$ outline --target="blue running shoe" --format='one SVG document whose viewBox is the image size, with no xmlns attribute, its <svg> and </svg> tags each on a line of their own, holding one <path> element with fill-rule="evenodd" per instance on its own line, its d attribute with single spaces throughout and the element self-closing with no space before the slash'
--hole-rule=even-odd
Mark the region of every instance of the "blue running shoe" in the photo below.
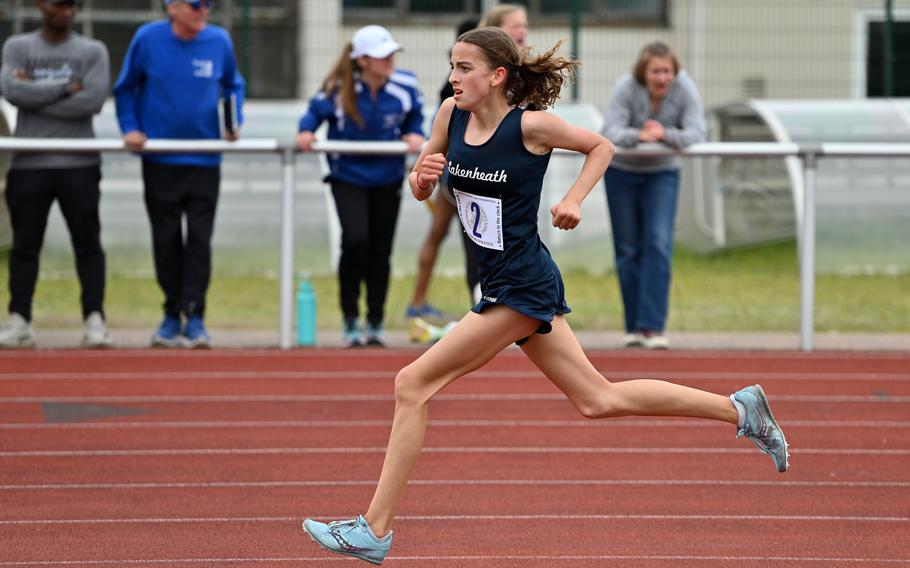
<svg viewBox="0 0 910 568">
<path fill-rule="evenodd" d="M 771 457 L 778 471 L 782 473 L 789 469 L 789 447 L 782 431 L 771 413 L 768 401 L 760 385 L 756 384 L 736 392 L 730 396 L 731 400 L 740 403 L 745 409 L 745 418 L 742 426 L 737 433 L 737 438 L 744 436 L 752 441 L 763 452 Z"/>
<path fill-rule="evenodd" d="M 392 532 L 381 539 L 377 538 L 362 515 L 355 519 L 331 522 L 327 524 L 310 519 L 306 519 L 303 523 L 304 530 L 313 540 L 327 550 L 341 554 L 351 556 L 377 565 L 381 564 L 389 552 L 393 537 Z"/>
<path fill-rule="evenodd" d="M 151 346 L 156 347 L 173 348 L 181 346 L 182 341 L 180 336 L 181 322 L 178 316 L 165 315 L 165 316 L 158 328 L 154 333 L 151 339 Z"/>
<path fill-rule="evenodd" d="M 202 318 L 198 316 L 190 316 L 183 331 L 185 337 L 187 342 L 187 346 L 192 349 L 209 349 L 212 345 L 210 337 L 208 334 Z"/>
<path fill-rule="evenodd" d="M 410 319 L 419 317 L 426 319 L 436 319 L 440 320 L 447 319 L 446 315 L 435 307 L 428 303 L 425 303 L 419 306 L 408 305 L 406 309 L 406 318 Z"/>
</svg>

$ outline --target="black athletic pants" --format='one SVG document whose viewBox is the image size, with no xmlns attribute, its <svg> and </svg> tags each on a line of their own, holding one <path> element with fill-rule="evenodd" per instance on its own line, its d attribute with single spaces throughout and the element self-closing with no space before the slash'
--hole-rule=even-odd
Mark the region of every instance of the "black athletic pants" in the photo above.
<svg viewBox="0 0 910 568">
<path fill-rule="evenodd" d="M 342 231 L 341 240 L 341 253 L 338 270 L 341 309 L 345 320 L 359 318 L 359 300 L 361 283 L 365 280 L 367 291 L 367 322 L 372 326 L 382 325 L 391 269 L 390 262 L 394 237 L 401 200 L 401 181 L 386 186 L 360 187 L 332 180 L 331 187 Z"/>
<path fill-rule="evenodd" d="M 166 315 L 177 317 L 182 313 L 188 316 L 204 316 L 206 304 L 205 300 L 211 273 L 211 245 L 220 181 L 220 168 L 165 164 L 144 160 L 142 166 L 145 202 L 151 226 L 155 268 L 158 283 L 165 295 L 164 310 Z M 182 231 L 186 219 L 186 236 Z"/>
<path fill-rule="evenodd" d="M 32 303 L 39 270 L 39 259 L 51 206 L 56 198 L 68 228 L 75 256 L 75 262 L 81 289 L 81 300 L 83 319 L 96 310 L 102 313 L 105 284 L 105 256 L 101 245 L 99 212 L 101 175 L 99 165 L 81 168 L 51 169 L 13 169 L 8 172 L 5 196 L 13 231 L 13 242 L 9 264 L 10 313 L 16 312 L 28 321 L 32 319 Z"/>
</svg>

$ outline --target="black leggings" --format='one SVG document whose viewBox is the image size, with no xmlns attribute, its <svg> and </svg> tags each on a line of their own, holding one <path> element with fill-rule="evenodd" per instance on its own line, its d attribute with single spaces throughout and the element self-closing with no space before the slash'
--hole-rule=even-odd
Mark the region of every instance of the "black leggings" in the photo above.
<svg viewBox="0 0 910 568">
<path fill-rule="evenodd" d="M 105 287 L 105 258 L 100 239 L 99 205 L 100 201 L 100 166 L 79 168 L 55 169 L 13 169 L 8 172 L 5 196 L 13 231 L 13 242 L 9 264 L 10 313 L 16 312 L 28 321 L 32 319 L 32 305 L 39 269 L 39 259 L 50 209 L 56 198 L 68 228 L 75 255 L 75 261 L 81 288 L 81 301 L 83 318 L 95 311 L 103 313 L 103 302 Z"/>
<path fill-rule="evenodd" d="M 391 270 L 390 261 L 398 215 L 400 207 L 402 182 L 383 186 L 367 187 L 356 186 L 332 180 L 331 187 L 342 231 L 341 238 L 341 253 L 338 270 L 340 304 L 345 320 L 359 319 L 359 300 L 361 283 L 365 280 L 367 291 L 367 322 L 373 326 L 380 326 L 384 318 L 384 309 Z"/>
</svg>

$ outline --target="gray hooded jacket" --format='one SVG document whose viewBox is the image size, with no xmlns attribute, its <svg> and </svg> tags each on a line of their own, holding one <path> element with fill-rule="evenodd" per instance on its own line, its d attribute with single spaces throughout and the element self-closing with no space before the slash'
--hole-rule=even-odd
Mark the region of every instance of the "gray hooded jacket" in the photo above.
<svg viewBox="0 0 910 568">
<path fill-rule="evenodd" d="M 615 85 L 604 118 L 603 135 L 620 147 L 635 147 L 639 142 L 638 135 L 645 121 L 651 119 L 659 121 L 665 128 L 665 144 L 674 148 L 683 148 L 692 144 L 705 141 L 707 136 L 703 109 L 695 83 L 682 69 L 671 84 L 657 112 L 652 112 L 648 89 L 628 74 L 620 78 Z M 627 157 L 616 155 L 610 166 L 625 171 L 645 173 L 679 168 L 680 158 L 676 156 L 660 157 Z"/>
</svg>

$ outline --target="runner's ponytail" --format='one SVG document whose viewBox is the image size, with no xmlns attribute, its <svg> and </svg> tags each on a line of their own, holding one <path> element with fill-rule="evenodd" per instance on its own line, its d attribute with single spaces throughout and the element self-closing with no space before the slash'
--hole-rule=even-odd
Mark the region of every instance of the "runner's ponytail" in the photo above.
<svg viewBox="0 0 910 568">
<path fill-rule="evenodd" d="M 481 49 L 493 68 L 503 67 L 508 74 L 505 84 L 504 91 L 508 104 L 518 106 L 543 110 L 555 103 L 566 80 L 574 80 L 575 71 L 580 62 L 556 55 L 563 43 L 562 39 L 542 55 L 532 55 L 529 50 L 520 50 L 513 40 L 500 28 L 486 27 L 472 30 L 461 35 L 457 41 L 475 45 Z"/>
</svg>

